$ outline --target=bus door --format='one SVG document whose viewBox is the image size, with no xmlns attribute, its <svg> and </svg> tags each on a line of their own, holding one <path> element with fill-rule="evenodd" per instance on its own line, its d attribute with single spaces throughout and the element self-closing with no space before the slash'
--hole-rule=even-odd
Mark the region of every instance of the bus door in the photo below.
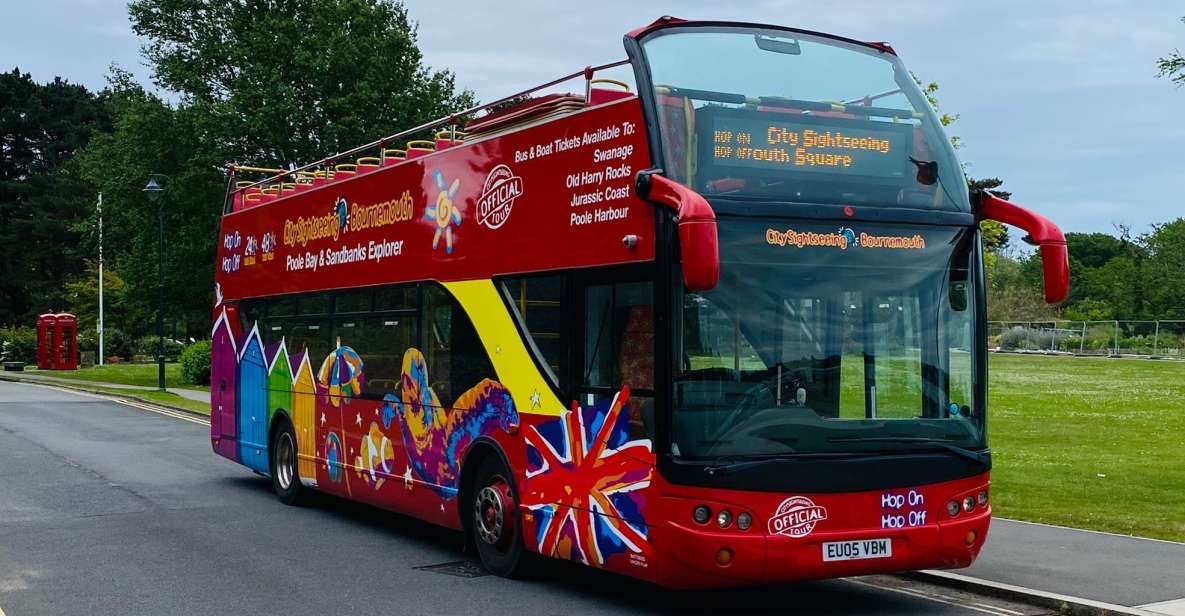
<svg viewBox="0 0 1185 616">
<path fill-rule="evenodd" d="M 569 382 L 575 384 L 576 407 L 582 415 L 578 423 L 585 434 L 574 440 L 573 446 L 585 448 L 584 459 L 597 458 L 590 472 L 606 474 L 602 481 L 614 495 L 608 499 L 612 507 L 602 506 L 594 510 L 603 517 L 603 523 L 627 535 L 647 529 L 644 511 L 634 499 L 641 498 L 628 483 L 648 478 L 648 467 L 653 468 L 655 348 L 654 282 L 644 277 L 646 270 L 642 268 L 614 269 L 612 275 L 601 277 L 579 276 L 575 290 L 575 312 L 580 318 L 573 319 L 576 360 L 572 363 L 577 372 Z M 618 469 L 613 472 L 595 468 L 597 464 Z M 621 482 L 620 490 L 607 485 L 613 481 Z"/>
</svg>

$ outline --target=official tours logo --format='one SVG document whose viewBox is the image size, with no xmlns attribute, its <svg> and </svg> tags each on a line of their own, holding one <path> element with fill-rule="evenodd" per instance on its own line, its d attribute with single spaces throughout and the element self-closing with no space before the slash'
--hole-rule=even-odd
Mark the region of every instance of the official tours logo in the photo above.
<svg viewBox="0 0 1185 616">
<path fill-rule="evenodd" d="M 500 227 L 509 219 L 515 199 L 523 193 L 523 183 L 521 177 L 516 176 L 507 165 L 501 164 L 493 168 L 487 176 L 483 188 L 482 193 L 478 200 L 477 223 L 492 230 Z"/>
<path fill-rule="evenodd" d="M 768 532 L 772 534 L 780 534 L 795 538 L 807 536 L 813 531 L 817 523 L 827 519 L 827 511 L 825 507 L 817 505 L 809 498 L 802 496 L 796 496 L 785 499 L 780 505 L 774 515 L 768 519 Z"/>
</svg>

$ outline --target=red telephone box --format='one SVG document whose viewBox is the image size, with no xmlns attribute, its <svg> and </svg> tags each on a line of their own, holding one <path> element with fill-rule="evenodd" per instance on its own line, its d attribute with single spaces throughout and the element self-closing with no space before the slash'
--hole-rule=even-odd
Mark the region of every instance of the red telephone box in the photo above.
<svg viewBox="0 0 1185 616">
<path fill-rule="evenodd" d="M 61 314 L 44 314 L 39 316 L 37 329 L 38 339 L 38 368 L 46 370 L 76 370 L 78 366 L 77 331 L 77 318 L 71 314 L 63 313 Z"/>
</svg>

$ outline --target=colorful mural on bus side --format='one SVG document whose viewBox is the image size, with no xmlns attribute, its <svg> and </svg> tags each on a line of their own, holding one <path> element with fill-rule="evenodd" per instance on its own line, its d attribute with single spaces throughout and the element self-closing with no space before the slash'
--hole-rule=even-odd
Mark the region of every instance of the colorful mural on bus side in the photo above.
<svg viewBox="0 0 1185 616">
<path fill-rule="evenodd" d="M 269 474 L 268 437 L 277 413 L 287 413 L 297 437 L 298 475 L 304 485 L 459 528 L 458 492 L 462 461 L 472 442 L 484 436 L 494 438 L 517 464 L 524 546 L 534 552 L 647 577 L 653 549 L 645 517 L 646 491 L 653 475 L 654 457 L 649 439 L 629 439 L 630 388 L 592 405 L 573 405 L 556 415 L 520 414 L 509 390 L 496 380 L 485 377 L 446 406 L 430 385 L 427 363 L 421 350 L 409 347 L 403 354 L 399 386 L 377 400 L 362 396 L 367 380 L 365 359 L 341 339 L 314 371 L 307 349 L 288 349 L 285 338 L 264 346 L 256 323 L 241 340 L 235 337 L 230 319 L 223 310 L 213 331 L 212 373 L 215 404 L 236 405 L 229 418 L 225 410 L 211 414 L 215 450 L 261 473 Z M 227 419 L 234 421 L 238 447 L 228 448 L 221 441 L 233 442 L 219 424 Z"/>
<path fill-rule="evenodd" d="M 302 184 L 278 199 L 232 194 L 230 211 L 222 218 L 217 259 L 212 365 L 212 443 L 216 452 L 259 472 L 269 474 L 268 437 L 280 408 L 291 417 L 298 448 L 298 475 L 303 485 L 398 511 L 453 528 L 460 527 L 459 485 L 464 457 L 474 442 L 485 437 L 498 442 L 514 472 L 527 549 L 654 579 L 645 496 L 655 462 L 649 441 L 627 439 L 630 396 L 624 389 L 615 399 L 570 406 L 560 399 L 535 363 L 491 279 L 492 275 L 540 270 L 546 252 L 546 269 L 579 268 L 651 261 L 655 255 L 655 218 L 652 206 L 637 196 L 632 178 L 649 163 L 639 101 L 628 96 L 569 115 L 564 123 L 543 122 L 490 139 L 473 139 L 415 159 L 392 161 L 375 170 L 339 174 L 330 183 Z M 239 321 L 238 302 L 242 298 L 416 281 L 433 278 L 451 292 L 474 323 L 495 372 L 473 382 L 449 383 L 461 393 L 455 400 L 440 400 L 421 350 L 404 348 L 399 375 L 382 375 L 391 385 L 378 396 L 368 395 L 368 366 L 362 341 L 343 339 L 324 357 L 314 357 L 288 340 L 272 340 L 253 323 Z"/>
</svg>

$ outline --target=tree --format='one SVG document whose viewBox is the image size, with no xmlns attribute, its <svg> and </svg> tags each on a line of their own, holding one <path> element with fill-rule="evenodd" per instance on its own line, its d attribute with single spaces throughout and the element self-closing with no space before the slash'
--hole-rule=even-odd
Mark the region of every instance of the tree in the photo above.
<svg viewBox="0 0 1185 616">
<path fill-rule="evenodd" d="M 191 106 L 173 107 L 154 94 L 148 93 L 126 73 L 114 71 L 109 89 L 115 118 L 113 132 L 97 135 L 79 158 L 84 177 L 104 194 L 105 249 L 113 268 L 126 282 L 127 315 L 154 315 L 157 308 L 158 206 L 163 209 L 165 220 L 164 276 L 167 301 L 166 319 L 189 323 L 186 334 L 198 336 L 208 333 L 209 308 L 212 304 L 213 275 L 217 229 L 225 185 L 221 166 L 224 161 L 217 148 L 207 144 L 202 115 Z M 164 173 L 170 177 L 169 190 L 159 204 L 149 201 L 142 189 L 151 173 Z M 138 319 L 122 323 L 110 322 L 135 337 L 150 333 L 152 319 Z"/>
<path fill-rule="evenodd" d="M 1159 318 L 1180 319 L 1185 318 L 1185 278 L 1182 274 L 1185 270 L 1185 218 L 1179 218 L 1167 224 L 1154 225 L 1152 233 L 1145 238 L 1148 254 L 1144 277 L 1151 310 Z"/>
<path fill-rule="evenodd" d="M 288 0 L 213 2 L 206 0 L 133 0 L 128 7 L 134 32 L 148 39 L 142 52 L 153 65 L 158 84 L 183 94 L 183 103 L 202 117 L 201 126 L 228 157 L 263 165 L 286 167 L 315 160 L 469 107 L 474 99 L 469 91 L 456 92 L 453 73 L 426 69 L 416 42 L 416 29 L 405 8 L 393 0 Z"/>
<path fill-rule="evenodd" d="M 81 231 L 73 224 L 93 207 L 95 193 L 85 185 L 71 157 L 88 142 L 93 133 L 110 127 L 110 112 L 105 95 L 92 93 L 82 86 L 57 78 L 47 84 L 36 84 L 28 74 L 17 69 L 0 75 L 0 245 L 6 252 L 0 260 L 0 324 L 30 324 L 36 313 L 65 309 L 64 282 L 82 270 L 86 253 L 80 245 Z"/>
<path fill-rule="evenodd" d="M 1157 60 L 1158 74 L 1159 77 L 1166 77 L 1179 86 L 1185 85 L 1185 58 L 1179 50 L 1175 50 L 1166 56 Z M 1185 23 L 1185 17 L 1183 17 L 1181 22 Z"/>
</svg>

